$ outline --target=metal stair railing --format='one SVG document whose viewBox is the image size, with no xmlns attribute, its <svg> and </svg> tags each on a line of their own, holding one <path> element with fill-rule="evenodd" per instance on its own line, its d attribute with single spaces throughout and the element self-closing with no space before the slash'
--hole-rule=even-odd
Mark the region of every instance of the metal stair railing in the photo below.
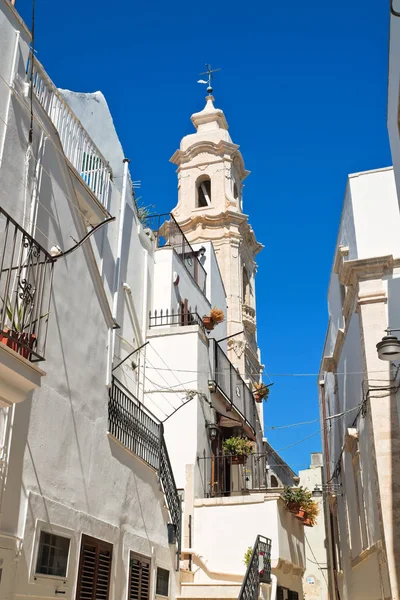
<svg viewBox="0 0 400 600">
<path fill-rule="evenodd" d="M 252 553 L 242 585 L 238 598 L 238 600 L 258 600 L 260 583 L 271 583 L 271 539 L 258 535 L 254 544 Z"/>
<path fill-rule="evenodd" d="M 163 433 L 163 428 L 161 428 L 161 434 L 159 478 L 163 489 L 175 534 L 177 549 L 177 561 L 176 570 L 179 571 L 180 566 L 181 544 L 181 531 L 182 513 L 181 500 L 177 490 L 172 468 L 169 457 Z"/>
</svg>

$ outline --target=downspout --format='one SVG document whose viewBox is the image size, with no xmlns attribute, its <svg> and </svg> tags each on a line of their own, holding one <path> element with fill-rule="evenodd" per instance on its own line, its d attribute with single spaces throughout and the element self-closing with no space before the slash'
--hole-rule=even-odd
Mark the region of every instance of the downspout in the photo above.
<svg viewBox="0 0 400 600">
<path fill-rule="evenodd" d="M 128 167 L 131 160 L 125 157 L 123 160 L 124 165 L 120 212 L 117 245 L 116 259 L 114 277 L 114 289 L 112 311 L 113 320 L 116 321 L 117 314 L 120 279 L 123 232 L 124 227 L 126 200 L 126 194 L 128 175 Z M 111 386 L 111 375 L 115 344 L 115 330 L 110 326 L 108 334 L 108 354 L 107 377 L 106 387 Z"/>
<path fill-rule="evenodd" d="M 5 120 L 4 130 L 1 142 L 0 153 L 0 167 L 3 159 L 8 123 L 11 102 L 13 83 L 14 85 L 15 72 L 17 56 L 18 47 L 20 35 L 20 31 L 15 31 L 16 38 L 15 43 L 11 65 L 11 69 L 10 73 L 9 84 L 10 89 L 9 92 L 6 105 L 5 117 L 4 122 Z"/>
</svg>

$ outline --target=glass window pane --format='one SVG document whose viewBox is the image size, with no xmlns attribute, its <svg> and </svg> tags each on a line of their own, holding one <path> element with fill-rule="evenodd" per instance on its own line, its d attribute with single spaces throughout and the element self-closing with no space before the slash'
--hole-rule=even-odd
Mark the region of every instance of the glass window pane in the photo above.
<svg viewBox="0 0 400 600">
<path fill-rule="evenodd" d="M 40 535 L 36 569 L 36 573 L 64 577 L 66 576 L 70 541 L 67 537 L 52 534 L 42 531 Z"/>
<path fill-rule="evenodd" d="M 169 571 L 158 567 L 157 569 L 157 573 L 156 592 L 157 595 L 168 596 L 169 586 Z"/>
</svg>

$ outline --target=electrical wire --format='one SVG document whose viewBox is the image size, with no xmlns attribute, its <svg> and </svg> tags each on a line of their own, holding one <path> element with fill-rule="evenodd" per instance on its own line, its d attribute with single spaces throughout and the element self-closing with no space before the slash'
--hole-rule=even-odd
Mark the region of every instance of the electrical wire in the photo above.
<svg viewBox="0 0 400 600">
<path fill-rule="evenodd" d="M 326 583 L 327 587 L 329 587 L 329 585 L 325 574 L 323 569 L 320 565 L 320 564 L 317 560 L 312 548 L 306 535 L 304 535 L 305 539 L 310 550 L 316 562 L 314 563 L 318 565 L 319 569 L 323 576 Z M 314 561 L 309 561 L 312 562 Z"/>
<path fill-rule="evenodd" d="M 270 373 L 269 375 L 272 377 L 317 377 L 321 375 L 321 373 Z M 187 369 L 174 369 L 175 372 L 188 373 L 208 374 L 208 371 L 197 370 Z M 362 372 L 352 372 L 334 373 L 338 376 L 361 375 L 367 375 L 364 371 Z M 372 371 L 368 371 L 368 373 L 385 373 L 388 371 L 384 369 L 385 370 Z M 259 372 L 246 372 L 246 375 L 259 375 Z M 171 369 L 166 369 L 160 368 L 156 370 L 163 371 L 167 371 Z M 224 373 L 216 370 L 216 374 L 222 374 Z"/>
<path fill-rule="evenodd" d="M 313 420 L 304 422 L 295 423 L 286 425 L 278 426 L 272 426 L 265 428 L 265 431 L 269 431 L 283 429 L 299 426 L 311 424 L 318 422 L 320 419 L 318 418 Z"/>
</svg>

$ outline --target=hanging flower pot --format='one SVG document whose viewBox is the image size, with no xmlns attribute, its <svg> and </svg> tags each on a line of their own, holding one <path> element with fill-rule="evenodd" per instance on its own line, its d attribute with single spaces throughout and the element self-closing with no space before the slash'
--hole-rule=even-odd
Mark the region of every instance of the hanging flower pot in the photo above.
<svg viewBox="0 0 400 600">
<path fill-rule="evenodd" d="M 214 328 L 214 324 L 211 317 L 209 316 L 203 316 L 203 322 L 204 326 L 207 331 L 212 331 Z"/>
<path fill-rule="evenodd" d="M 305 511 L 300 508 L 296 514 L 294 515 L 301 520 L 303 520 L 305 517 L 305 513 L 306 515 Z"/>
<path fill-rule="evenodd" d="M 257 403 L 262 403 L 263 399 L 267 399 L 269 395 L 269 387 L 261 382 L 255 382 L 254 385 L 254 389 L 253 394 L 254 398 Z"/>
<path fill-rule="evenodd" d="M 294 514 L 297 515 L 300 509 L 300 503 L 295 501 L 289 501 L 286 506 L 287 506 L 287 509 Z"/>
<path fill-rule="evenodd" d="M 313 524 L 310 518 L 305 518 L 307 519 L 303 519 L 303 525 L 309 527 L 313 527 Z"/>
</svg>

